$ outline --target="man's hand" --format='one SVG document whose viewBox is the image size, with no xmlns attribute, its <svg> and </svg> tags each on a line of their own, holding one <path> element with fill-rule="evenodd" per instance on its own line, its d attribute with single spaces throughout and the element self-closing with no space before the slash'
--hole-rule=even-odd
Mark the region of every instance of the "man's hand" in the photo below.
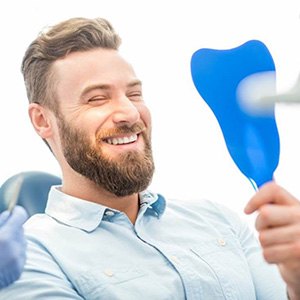
<svg viewBox="0 0 300 300">
<path fill-rule="evenodd" d="M 258 215 L 255 224 L 259 234 L 259 239 L 263 249 L 263 254 L 266 261 L 270 263 L 274 263 L 278 265 L 281 274 L 287 285 L 290 299 L 300 299 L 300 202 L 283 188 L 273 182 L 269 182 L 261 187 L 261 189 L 254 195 L 245 208 L 245 213 L 250 214 L 257 211 Z"/>
<path fill-rule="evenodd" d="M 27 218 L 27 214 L 25 210 L 20 206 L 16 206 L 12 212 L 6 211 L 0 214 L 0 289 L 7 286 L 19 278 L 23 269 L 25 261 L 26 253 L 26 243 L 22 226 Z"/>
</svg>

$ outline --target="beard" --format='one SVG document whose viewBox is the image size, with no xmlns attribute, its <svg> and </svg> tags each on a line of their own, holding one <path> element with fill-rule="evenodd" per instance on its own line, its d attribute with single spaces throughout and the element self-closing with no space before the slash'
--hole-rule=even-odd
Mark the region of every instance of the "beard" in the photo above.
<svg viewBox="0 0 300 300">
<path fill-rule="evenodd" d="M 58 118 L 59 129 L 64 156 L 71 168 L 77 172 L 90 180 L 100 187 L 113 194 L 119 197 L 131 195 L 145 190 L 149 185 L 152 179 L 154 171 L 154 165 L 151 148 L 150 137 L 143 130 L 141 134 L 144 140 L 145 146 L 143 151 L 127 151 L 116 158 L 110 158 L 102 152 L 101 147 L 93 146 L 84 132 L 76 129 L 66 122 L 63 118 Z M 99 131 L 96 136 L 97 145 L 104 142 L 101 137 L 122 134 L 133 134 L 143 129 L 142 124 L 134 124 L 132 127 L 124 126 L 103 132 Z"/>
</svg>

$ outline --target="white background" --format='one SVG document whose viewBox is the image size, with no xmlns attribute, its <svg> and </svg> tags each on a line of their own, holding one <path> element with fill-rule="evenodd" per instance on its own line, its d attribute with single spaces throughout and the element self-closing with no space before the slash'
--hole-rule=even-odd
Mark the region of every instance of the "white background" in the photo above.
<svg viewBox="0 0 300 300">
<path fill-rule="evenodd" d="M 300 5 L 299 0 L 276 1 L 272 0 L 211 0 L 185 1 L 95 0 L 78 1 L 54 0 L 49 1 L 33 0 L 19 1 L 12 0 L 0 2 L 0 20 L 1 58 L 0 71 L 1 85 L 0 134 L 1 138 L 0 157 L 0 184 L 8 177 L 18 172 L 29 170 L 43 170 L 60 176 L 60 171 L 56 161 L 32 128 L 27 115 L 27 100 L 20 70 L 21 60 L 28 45 L 44 27 L 70 17 L 104 17 L 110 20 L 123 39 L 121 50 L 126 58 L 133 63 L 138 75 L 143 81 L 145 98 L 152 112 L 153 120 L 153 147 L 156 164 L 156 171 L 151 189 L 170 197 L 189 199 L 207 198 L 224 204 L 241 214 L 243 207 L 254 192 L 249 182 L 235 166 L 228 153 L 219 127 L 213 114 L 194 88 L 190 73 L 190 59 L 192 54 L 201 47 L 223 49 L 236 47 L 250 39 L 258 39 L 266 44 L 273 56 L 277 70 L 277 82 L 279 90 L 285 90 L 294 83 L 300 70 Z M 279 105 L 276 109 L 276 117 L 281 139 L 281 154 L 279 166 L 275 175 L 277 182 L 299 197 L 300 193 L 299 175 L 300 163 L 299 153 L 300 111 L 298 107 Z"/>
</svg>

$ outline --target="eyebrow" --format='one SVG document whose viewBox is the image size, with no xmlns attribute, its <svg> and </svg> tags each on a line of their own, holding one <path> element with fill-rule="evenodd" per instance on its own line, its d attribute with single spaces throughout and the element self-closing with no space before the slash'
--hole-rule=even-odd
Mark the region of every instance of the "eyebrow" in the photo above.
<svg viewBox="0 0 300 300">
<path fill-rule="evenodd" d="M 80 97 L 81 98 L 82 98 L 88 93 L 93 90 L 99 89 L 100 90 L 108 90 L 110 89 L 110 85 L 106 84 L 96 84 L 88 86 L 81 92 Z M 128 83 L 127 86 L 129 88 L 131 88 L 137 86 L 142 86 L 142 82 L 139 80 L 135 80 L 133 81 Z"/>
</svg>

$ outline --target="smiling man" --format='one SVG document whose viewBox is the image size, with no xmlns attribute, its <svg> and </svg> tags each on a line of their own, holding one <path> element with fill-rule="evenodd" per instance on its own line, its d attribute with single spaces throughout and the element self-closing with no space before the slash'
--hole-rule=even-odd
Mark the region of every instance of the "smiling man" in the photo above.
<svg viewBox="0 0 300 300">
<path fill-rule="evenodd" d="M 64 183 L 62 189 L 64 193 L 86 199 L 97 203 L 101 197 L 101 204 L 124 211 L 134 223 L 138 210 L 138 200 L 137 193 L 146 189 L 150 182 L 154 169 L 150 143 L 150 133 L 151 127 L 150 114 L 143 100 L 141 83 L 137 78 L 132 68 L 120 55 L 116 49 L 97 48 L 86 52 L 74 52 L 54 62 L 50 72 L 55 76 L 56 100 L 57 109 L 53 112 L 35 102 L 30 105 L 29 111 L 35 130 L 46 140 L 62 167 Z M 112 200 L 118 196 L 118 200 Z M 105 192 L 105 197 L 101 196 Z"/>
<path fill-rule="evenodd" d="M 147 190 L 152 178 L 154 170 L 151 148 L 151 123 L 150 114 L 143 98 L 141 82 L 130 65 L 119 53 L 120 38 L 106 19 L 74 18 L 58 24 L 39 36 L 29 47 L 25 55 L 22 67 L 29 100 L 29 115 L 36 132 L 46 142 L 61 166 L 63 183 L 51 189 L 45 214 L 33 216 L 26 224 L 26 234 L 28 242 L 28 257 L 24 272 L 16 283 L 0 292 L 0 299 L 178 299 L 286 299 L 286 287 L 276 267 L 268 264 L 263 260 L 261 248 L 250 230 L 233 213 L 222 206 L 208 201 L 194 203 L 166 200 L 160 195 Z"/>
</svg>

